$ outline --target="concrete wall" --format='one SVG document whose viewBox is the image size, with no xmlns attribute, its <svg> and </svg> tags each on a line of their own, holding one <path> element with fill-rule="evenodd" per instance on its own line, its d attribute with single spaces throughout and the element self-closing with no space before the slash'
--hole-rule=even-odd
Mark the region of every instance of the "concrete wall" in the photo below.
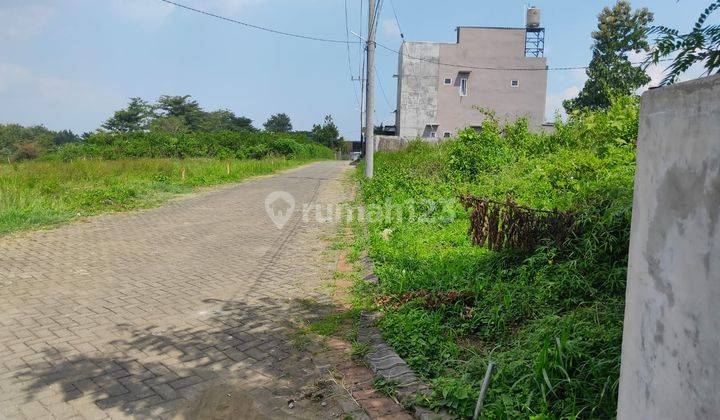
<svg viewBox="0 0 720 420">
<path fill-rule="evenodd" d="M 405 149 L 407 146 L 407 141 L 402 139 L 398 136 L 376 135 L 374 141 L 375 147 L 375 151 L 396 151 Z"/>
<path fill-rule="evenodd" d="M 398 84 L 398 108 L 396 116 L 396 124 L 399 136 L 403 138 L 416 138 L 422 136 L 427 124 L 437 124 L 437 101 L 439 44 L 424 42 L 406 42 L 402 45 L 399 61 Z"/>
<path fill-rule="evenodd" d="M 720 418 L 720 75 L 647 92 L 642 99 L 628 276 L 618 413 L 620 419 L 699 419 Z"/>
<path fill-rule="evenodd" d="M 475 107 L 487 108 L 496 112 L 501 119 L 515 120 L 519 117 L 529 117 L 531 128 L 538 129 L 544 121 L 547 83 L 546 58 L 525 57 L 525 29 L 503 28 L 472 28 L 460 27 L 459 32 L 459 44 L 440 44 L 440 63 L 461 63 L 470 67 L 460 68 L 440 65 L 438 84 L 439 97 L 438 102 L 439 129 L 440 137 L 447 131 L 454 135 L 458 130 L 471 126 L 479 126 L 485 118 Z M 460 96 L 459 72 L 469 72 L 467 96 Z M 524 70 L 487 70 L 475 69 L 471 67 L 483 67 L 510 69 L 535 69 L 530 71 Z M 452 85 L 444 85 L 444 78 L 452 78 Z M 520 84 L 516 87 L 511 86 L 511 80 L 517 80 Z"/>
</svg>

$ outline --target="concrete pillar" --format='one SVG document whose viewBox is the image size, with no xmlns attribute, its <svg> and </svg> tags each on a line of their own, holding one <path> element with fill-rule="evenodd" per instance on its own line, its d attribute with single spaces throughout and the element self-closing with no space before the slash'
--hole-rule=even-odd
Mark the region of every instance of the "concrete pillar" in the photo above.
<svg viewBox="0 0 720 420">
<path fill-rule="evenodd" d="M 618 418 L 623 419 L 720 419 L 720 76 L 713 76 L 646 92 L 642 98 L 633 209 L 619 395 Z"/>
</svg>

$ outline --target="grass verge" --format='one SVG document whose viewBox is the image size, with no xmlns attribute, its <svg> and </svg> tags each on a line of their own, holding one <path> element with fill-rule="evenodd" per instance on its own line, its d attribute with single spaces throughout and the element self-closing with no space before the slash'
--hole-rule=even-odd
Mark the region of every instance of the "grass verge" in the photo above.
<svg viewBox="0 0 720 420">
<path fill-rule="evenodd" d="M 154 206 L 178 194 L 195 191 L 199 187 L 235 182 L 255 176 L 269 174 L 313 161 L 309 159 L 290 159 L 276 158 L 257 160 L 225 160 L 205 158 L 190 159 L 150 158 L 139 159 L 50 161 L 29 161 L 12 164 L 0 164 L 0 235 L 22 230 L 42 228 L 70 221 L 77 218 L 101 213 L 123 211 Z"/>
</svg>

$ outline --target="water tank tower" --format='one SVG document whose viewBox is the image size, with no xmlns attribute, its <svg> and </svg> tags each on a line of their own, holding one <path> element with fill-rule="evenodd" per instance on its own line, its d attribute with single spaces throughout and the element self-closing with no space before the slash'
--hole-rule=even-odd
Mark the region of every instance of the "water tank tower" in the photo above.
<svg viewBox="0 0 720 420">
<path fill-rule="evenodd" d="M 540 22 L 541 10 L 536 7 L 532 6 L 527 9 L 526 16 L 526 44 L 525 53 L 526 57 L 544 57 L 545 29 L 540 26 Z"/>
<path fill-rule="evenodd" d="M 540 18 L 541 10 L 536 7 L 532 6 L 527 9 L 526 18 L 526 28 L 540 28 Z"/>
</svg>

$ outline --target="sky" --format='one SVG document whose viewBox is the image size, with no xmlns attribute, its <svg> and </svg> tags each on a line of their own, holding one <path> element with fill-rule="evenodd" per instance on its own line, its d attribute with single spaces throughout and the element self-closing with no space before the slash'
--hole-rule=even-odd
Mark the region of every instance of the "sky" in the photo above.
<svg viewBox="0 0 720 420">
<path fill-rule="evenodd" d="M 356 45 L 334 44 L 284 37 L 201 15 L 155 0 L 0 0 L 0 123 L 41 124 L 53 130 L 70 129 L 78 133 L 95 130 L 116 110 L 125 106 L 129 98 L 137 96 L 154 102 L 160 95 L 192 95 L 205 110 L 227 109 L 252 119 L 258 128 L 271 115 L 282 111 L 291 117 L 295 130 L 308 130 L 330 113 L 347 140 L 359 138 L 358 83 L 350 80 L 358 77 L 361 49 Z M 384 0 L 378 28 L 378 42 L 397 50 L 401 43 L 399 24 L 407 41 L 454 42 L 456 26 L 524 26 L 524 9 L 529 3 L 513 0 Z M 345 6 L 347 2 L 350 32 L 365 33 L 367 23 L 360 10 L 361 2 L 367 7 L 366 0 L 175 0 L 189 6 L 256 25 L 323 38 L 346 40 Z M 546 55 L 549 67 L 586 66 L 591 58 L 591 31 L 597 26 L 597 13 L 615 1 L 536 0 L 532 5 L 542 8 L 542 24 L 546 29 Z M 688 31 L 710 0 L 632 0 L 633 7 L 648 7 L 655 15 L 655 23 Z M 379 48 L 377 56 L 378 88 L 376 99 L 376 122 L 394 123 L 396 97 L 397 54 Z M 564 99 L 575 97 L 586 79 L 583 70 L 549 72 L 546 118 L 551 120 Z M 655 83 L 662 78 L 663 68 L 652 68 L 649 72 Z M 686 78 L 697 77 L 702 72 L 695 68 Z"/>
</svg>

